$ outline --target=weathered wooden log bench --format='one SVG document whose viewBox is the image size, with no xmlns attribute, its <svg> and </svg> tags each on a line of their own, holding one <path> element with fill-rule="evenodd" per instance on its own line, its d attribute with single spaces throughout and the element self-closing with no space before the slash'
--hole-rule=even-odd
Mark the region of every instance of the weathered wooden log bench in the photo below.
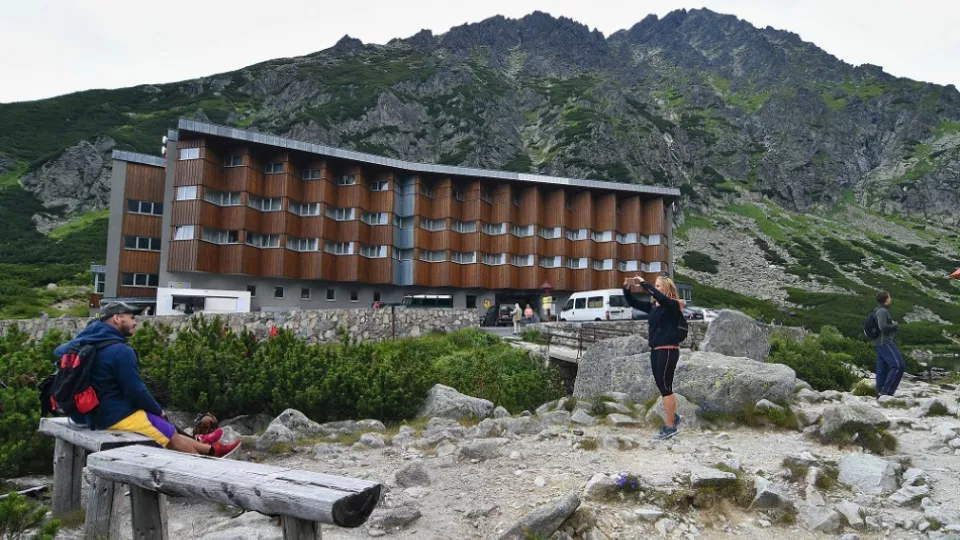
<svg viewBox="0 0 960 540">
<path fill-rule="evenodd" d="M 51 508 L 56 517 L 81 509 L 81 493 L 82 471 L 86 454 L 132 445 L 157 445 L 154 441 L 145 436 L 128 432 L 91 430 L 87 427 L 70 422 L 68 418 L 41 418 L 38 432 L 55 438 L 53 498 Z"/>
<path fill-rule="evenodd" d="M 321 539 L 320 524 L 332 524 L 343 527 L 358 527 L 365 522 L 379 502 L 381 485 L 373 482 L 287 468 L 187 454 L 146 446 L 130 446 L 92 454 L 87 461 L 88 471 L 102 481 L 130 486 L 133 538 L 140 540 L 168 540 L 165 495 L 169 495 L 229 505 L 271 516 L 281 516 L 284 539 L 289 540 Z M 113 508 L 119 489 L 109 493 L 111 500 L 97 501 L 100 508 Z"/>
</svg>

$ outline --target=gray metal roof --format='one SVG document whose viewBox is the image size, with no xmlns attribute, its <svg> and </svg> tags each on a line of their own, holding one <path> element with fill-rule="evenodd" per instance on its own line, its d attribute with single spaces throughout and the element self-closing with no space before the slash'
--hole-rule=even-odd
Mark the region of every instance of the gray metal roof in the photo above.
<svg viewBox="0 0 960 540">
<path fill-rule="evenodd" d="M 681 192 L 677 188 L 583 179 L 578 179 L 522 173 L 412 162 L 300 141 L 223 126 L 180 118 L 178 126 L 180 130 L 262 144 L 332 157 L 357 161 L 415 172 L 498 179 L 587 188 L 634 192 L 659 196 L 667 198 L 678 198 Z"/>
<path fill-rule="evenodd" d="M 157 301 L 155 297 L 104 297 L 101 301 L 101 305 L 111 302 L 121 302 L 129 304 L 155 304 Z"/>
<path fill-rule="evenodd" d="M 114 150 L 111 157 L 115 160 L 131 162 L 154 166 L 161 167 L 166 167 L 166 158 L 160 156 L 156 156 L 128 151 Z"/>
</svg>

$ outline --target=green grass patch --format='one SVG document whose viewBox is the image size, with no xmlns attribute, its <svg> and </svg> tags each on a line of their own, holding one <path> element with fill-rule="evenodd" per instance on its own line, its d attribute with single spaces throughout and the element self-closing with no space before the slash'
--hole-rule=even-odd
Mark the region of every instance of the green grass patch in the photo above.
<svg viewBox="0 0 960 540">
<path fill-rule="evenodd" d="M 101 221 L 109 222 L 109 209 L 89 212 L 81 215 L 76 219 L 57 227 L 50 231 L 48 236 L 53 239 L 60 240 L 72 234 L 80 232 L 91 227 L 102 226 Z"/>
<path fill-rule="evenodd" d="M 849 391 L 856 380 L 856 376 L 843 364 L 852 362 L 850 355 L 843 352 L 828 351 L 817 336 L 809 335 L 799 340 L 792 333 L 777 331 L 770 335 L 771 350 L 766 362 L 786 365 L 796 372 L 797 378 L 805 381 L 818 391 L 832 390 Z"/>
<path fill-rule="evenodd" d="M 944 404 L 939 401 L 936 401 L 931 404 L 925 416 L 952 416 L 948 408 Z"/>
<path fill-rule="evenodd" d="M 877 397 L 877 390 L 875 384 L 865 380 L 861 380 L 854 386 L 851 392 L 853 395 L 867 397 Z"/>
<path fill-rule="evenodd" d="M 784 244 L 788 243 L 790 239 L 786 232 L 776 223 L 767 216 L 761 207 L 753 204 L 743 204 L 739 205 L 731 205 L 726 207 L 726 211 L 740 215 L 754 220 L 760 231 L 780 244 Z"/>
<path fill-rule="evenodd" d="M 878 404 L 882 407 L 887 408 L 906 409 L 910 407 L 905 400 L 899 399 L 895 399 L 893 400 L 886 400 Z"/>
<path fill-rule="evenodd" d="M 858 446 L 874 454 L 881 455 L 890 452 L 896 451 L 898 447 L 898 443 L 897 438 L 884 429 L 861 429 L 856 431 L 847 431 L 841 430 L 833 434 L 825 440 L 826 443 L 835 444 L 841 447 L 849 446 L 853 445 Z"/>
<path fill-rule="evenodd" d="M 684 218 L 684 223 L 674 231 L 676 236 L 681 239 L 688 239 L 690 231 L 697 229 L 706 229 L 710 230 L 714 229 L 714 224 L 710 219 L 696 214 L 686 214 Z"/>
<path fill-rule="evenodd" d="M 933 129 L 934 135 L 939 138 L 949 134 L 960 133 L 960 122 L 948 121 L 943 120 L 939 122 Z"/>
</svg>

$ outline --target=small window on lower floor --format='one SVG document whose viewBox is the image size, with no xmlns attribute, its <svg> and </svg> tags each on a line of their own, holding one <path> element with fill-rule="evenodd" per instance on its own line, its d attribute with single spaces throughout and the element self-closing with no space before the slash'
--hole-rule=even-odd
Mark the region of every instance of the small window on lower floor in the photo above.
<svg viewBox="0 0 960 540">
<path fill-rule="evenodd" d="M 334 301 L 336 297 L 335 293 L 335 289 L 327 289 L 326 292 L 326 300 L 330 301 Z"/>
<path fill-rule="evenodd" d="M 353 302 L 358 302 L 359 300 L 359 292 L 357 291 L 351 291 L 350 294 L 350 301 Z"/>
<path fill-rule="evenodd" d="M 381 293 L 377 291 L 376 290 L 373 294 L 373 301 L 376 302 L 380 302 L 381 300 Z"/>
<path fill-rule="evenodd" d="M 256 297 L 256 293 L 257 289 L 255 285 L 247 285 L 246 290 L 250 293 L 251 297 Z"/>
<path fill-rule="evenodd" d="M 283 287 L 275 287 L 274 292 L 274 297 L 277 298 L 284 298 L 284 291 Z"/>
<path fill-rule="evenodd" d="M 469 309 L 475 309 L 476 307 L 476 301 L 477 297 L 474 295 L 467 295 L 466 298 L 466 308 Z"/>
<path fill-rule="evenodd" d="M 311 296 L 311 289 L 307 288 L 301 288 L 301 299 L 304 300 L 310 300 Z"/>
</svg>

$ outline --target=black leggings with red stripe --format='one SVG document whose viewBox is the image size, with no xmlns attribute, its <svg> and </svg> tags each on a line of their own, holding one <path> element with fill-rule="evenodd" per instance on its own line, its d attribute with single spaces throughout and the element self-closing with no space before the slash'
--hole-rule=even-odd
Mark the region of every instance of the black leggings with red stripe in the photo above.
<svg viewBox="0 0 960 540">
<path fill-rule="evenodd" d="M 673 394 L 673 384 L 675 371 L 679 360 L 679 349 L 658 349 L 650 351 L 651 367 L 655 380 L 657 386 L 662 396 L 666 397 Z"/>
</svg>

